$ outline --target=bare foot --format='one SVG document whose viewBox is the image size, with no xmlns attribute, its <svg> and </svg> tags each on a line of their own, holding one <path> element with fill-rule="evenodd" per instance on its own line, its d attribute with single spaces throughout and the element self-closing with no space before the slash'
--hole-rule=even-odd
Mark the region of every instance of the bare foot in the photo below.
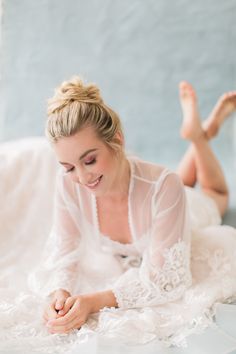
<svg viewBox="0 0 236 354">
<path fill-rule="evenodd" d="M 181 104 L 183 113 L 183 121 L 180 133 L 183 138 L 188 140 L 195 141 L 201 137 L 205 135 L 205 134 L 201 126 L 201 122 L 198 111 L 196 94 L 193 88 L 190 84 L 185 81 L 181 81 L 179 85 L 179 89 L 180 99 Z"/>
<path fill-rule="evenodd" d="M 236 91 L 231 91 L 221 96 L 213 110 L 210 115 L 203 123 L 203 127 L 205 131 L 207 138 L 209 139 L 217 135 L 219 128 L 226 118 L 236 110 Z"/>
</svg>

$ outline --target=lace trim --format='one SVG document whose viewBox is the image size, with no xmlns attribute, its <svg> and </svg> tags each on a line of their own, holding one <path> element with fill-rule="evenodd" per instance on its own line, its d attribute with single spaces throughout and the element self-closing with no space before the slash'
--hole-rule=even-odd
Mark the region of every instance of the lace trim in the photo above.
<svg viewBox="0 0 236 354">
<path fill-rule="evenodd" d="M 229 257 L 225 254 L 224 250 L 220 248 L 216 249 L 212 254 L 208 249 L 203 248 L 199 248 L 197 254 L 193 255 L 193 260 L 203 262 L 207 264 L 209 266 L 211 274 L 212 277 L 216 277 L 218 278 L 220 274 L 222 278 L 225 276 L 231 271 L 232 267 Z M 235 255 L 236 257 L 236 253 L 235 251 Z"/>
<path fill-rule="evenodd" d="M 189 267 L 188 247 L 183 241 L 179 241 L 169 249 L 165 249 L 163 254 L 164 260 L 164 264 L 162 268 L 157 271 L 153 266 L 150 266 L 144 256 L 143 263 L 139 271 L 136 269 L 136 274 L 132 274 L 134 270 L 129 270 L 129 274 L 125 274 L 120 279 L 113 290 L 115 296 L 119 307 L 122 308 L 131 308 L 149 306 L 153 306 L 178 299 L 183 293 L 186 288 L 191 285 L 191 275 Z"/>
</svg>

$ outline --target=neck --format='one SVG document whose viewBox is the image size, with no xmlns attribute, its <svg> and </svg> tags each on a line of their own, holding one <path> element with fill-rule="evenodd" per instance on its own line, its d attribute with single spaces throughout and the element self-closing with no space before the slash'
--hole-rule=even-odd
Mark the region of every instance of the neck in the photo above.
<svg viewBox="0 0 236 354">
<path fill-rule="evenodd" d="M 118 166 L 117 170 L 118 172 L 116 176 L 115 180 L 111 188 L 110 189 L 103 198 L 109 199 L 113 201 L 114 202 L 121 202 L 127 199 L 129 191 L 130 175 L 130 166 L 128 161 L 126 157 L 124 156 L 121 161 L 118 162 Z"/>
</svg>

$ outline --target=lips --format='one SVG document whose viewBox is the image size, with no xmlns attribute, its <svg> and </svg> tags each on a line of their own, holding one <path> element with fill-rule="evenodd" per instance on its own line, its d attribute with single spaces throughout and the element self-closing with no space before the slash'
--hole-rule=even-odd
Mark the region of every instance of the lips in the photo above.
<svg viewBox="0 0 236 354">
<path fill-rule="evenodd" d="M 101 176 L 94 181 L 90 183 L 86 184 L 86 186 L 93 189 L 94 188 L 97 186 L 102 178 L 102 176 Z"/>
</svg>

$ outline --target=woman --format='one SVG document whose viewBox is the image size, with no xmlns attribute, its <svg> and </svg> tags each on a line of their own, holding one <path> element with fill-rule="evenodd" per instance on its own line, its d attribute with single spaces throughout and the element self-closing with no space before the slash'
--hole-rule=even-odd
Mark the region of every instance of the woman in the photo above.
<svg viewBox="0 0 236 354">
<path fill-rule="evenodd" d="M 236 91 L 222 97 L 212 114 L 201 127 L 194 90 L 187 82 L 180 83 L 180 96 L 184 117 L 181 133 L 182 137 L 191 141 L 191 146 L 179 166 L 178 175 L 161 166 L 149 163 L 125 154 L 123 134 L 119 118 L 115 112 L 104 103 L 96 86 L 91 84 L 86 85 L 77 77 L 60 86 L 49 103 L 48 118 L 46 132 L 58 159 L 64 170 L 58 176 L 53 229 L 46 249 L 44 270 L 51 273 L 48 282 L 43 284 L 46 278 L 41 274 L 38 290 L 49 297 L 44 312 L 44 319 L 50 333 L 67 333 L 89 322 L 91 315 L 100 312 L 98 329 L 109 330 L 108 324 L 115 312 L 117 326 L 130 322 L 130 335 L 137 340 L 137 321 L 146 327 L 146 334 L 166 338 L 190 326 L 199 314 L 203 314 L 217 301 L 222 301 L 235 294 L 236 286 L 232 284 L 236 274 L 236 264 L 232 248 L 236 241 L 236 231 L 232 228 L 219 225 L 228 203 L 228 190 L 222 170 L 208 143 L 209 139 L 215 135 L 224 119 L 236 109 Z M 230 285 L 222 290 L 222 281 L 227 278 Z M 201 192 L 192 189 L 196 182 L 200 182 Z M 204 298 L 198 297 L 210 288 L 211 292 Z M 183 314 L 187 304 L 191 307 Z M 140 320 L 141 313 L 147 320 Z M 223 257 L 218 257 L 221 249 Z M 188 300 L 195 295 L 194 301 Z M 221 273 L 216 268 L 221 266 Z"/>
</svg>

